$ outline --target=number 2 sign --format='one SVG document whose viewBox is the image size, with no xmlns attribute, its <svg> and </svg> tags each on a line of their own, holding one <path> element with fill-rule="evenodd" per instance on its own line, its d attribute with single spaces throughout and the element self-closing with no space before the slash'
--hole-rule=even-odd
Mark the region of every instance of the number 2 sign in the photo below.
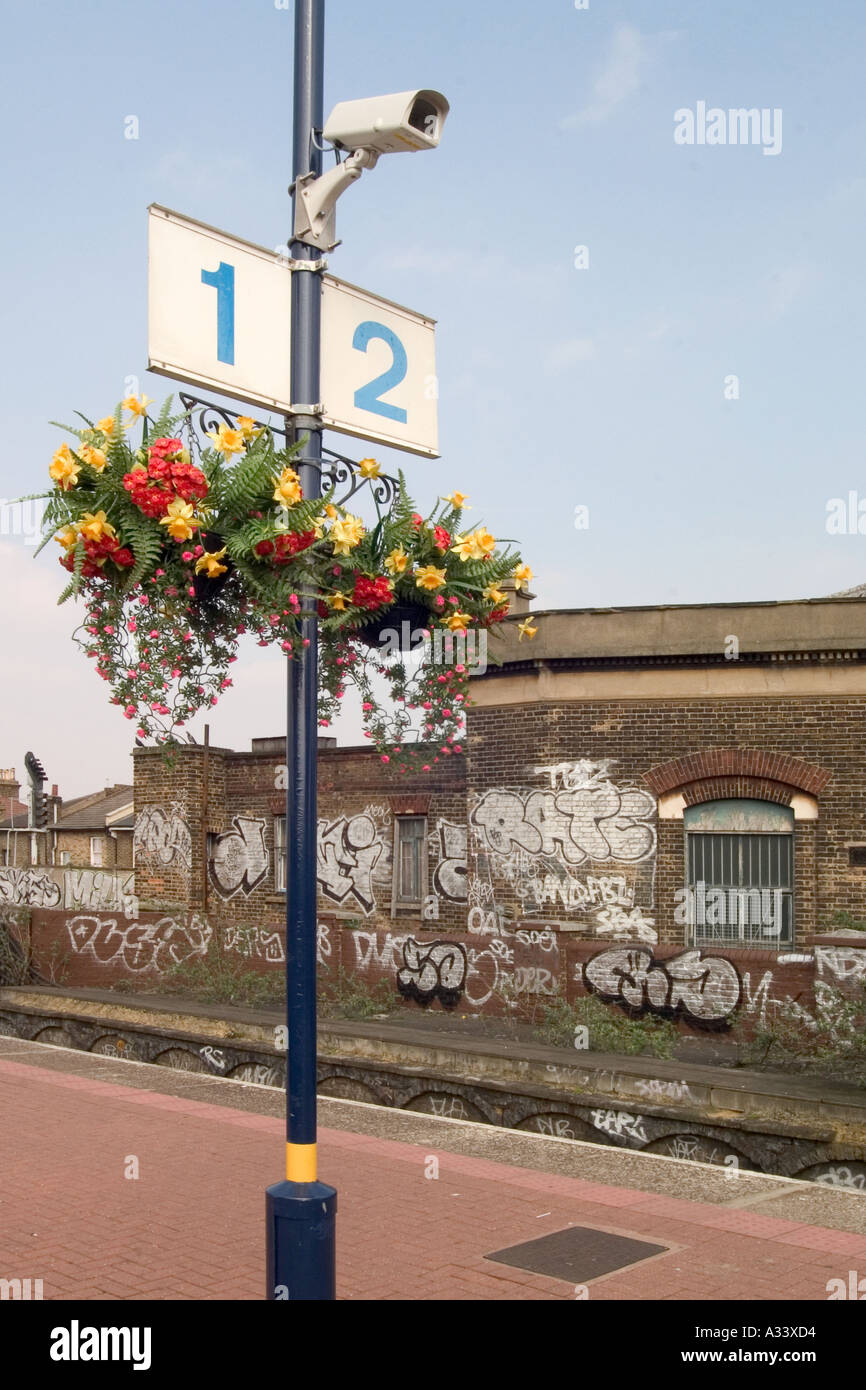
<svg viewBox="0 0 866 1390">
<path fill-rule="evenodd" d="M 291 279 L 286 257 L 154 205 L 149 210 L 149 369 L 269 409 L 289 413 L 293 404 L 290 398 L 290 325 Z M 322 358 L 320 402 L 325 427 L 430 457 L 438 457 L 435 325 L 431 319 L 326 274 L 322 281 Z"/>
</svg>

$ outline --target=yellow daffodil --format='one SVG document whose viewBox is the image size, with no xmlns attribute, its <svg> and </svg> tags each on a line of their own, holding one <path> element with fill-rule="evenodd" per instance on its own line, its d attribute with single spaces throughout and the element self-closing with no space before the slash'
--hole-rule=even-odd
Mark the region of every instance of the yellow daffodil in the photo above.
<svg viewBox="0 0 866 1390">
<path fill-rule="evenodd" d="M 69 445 L 64 443 L 54 453 L 49 470 L 50 477 L 57 483 L 63 492 L 77 485 L 81 465 L 73 455 Z"/>
<path fill-rule="evenodd" d="M 166 527 L 169 534 L 176 541 L 183 541 L 191 539 L 194 534 L 194 527 L 191 523 L 194 518 L 194 507 L 190 504 L 177 498 L 169 505 L 166 516 L 162 518 L 160 524 Z"/>
<path fill-rule="evenodd" d="M 98 473 L 102 473 L 107 463 L 107 456 L 103 450 L 88 444 L 82 444 L 78 451 L 81 458 Z"/>
<path fill-rule="evenodd" d="M 488 601 L 493 603 L 498 606 L 507 601 L 507 594 L 500 589 L 494 584 L 489 584 L 483 591 L 483 597 Z"/>
<path fill-rule="evenodd" d="M 254 420 L 250 417 L 243 416 L 239 416 L 237 420 L 237 426 L 245 442 L 248 443 L 254 438 L 257 432 Z"/>
<path fill-rule="evenodd" d="M 530 619 L 527 619 L 517 625 L 519 634 L 518 640 L 522 641 L 525 636 L 531 639 L 536 635 L 538 628 L 532 625 Z"/>
<path fill-rule="evenodd" d="M 365 533 L 365 529 L 360 518 L 347 513 L 345 516 L 337 519 L 331 528 L 330 537 L 334 544 L 334 555 L 347 555 L 359 544 Z"/>
<path fill-rule="evenodd" d="M 67 526 L 56 535 L 54 539 L 68 552 L 75 548 L 78 540 L 78 533 L 75 528 L 71 526 Z"/>
<path fill-rule="evenodd" d="M 337 611 L 344 611 L 347 607 L 347 600 L 345 595 L 340 592 L 336 592 L 326 596 L 326 601 L 330 607 Z"/>
<path fill-rule="evenodd" d="M 107 416 L 97 421 L 97 427 L 105 437 L 111 439 L 114 434 L 116 424 L 114 416 Z"/>
<path fill-rule="evenodd" d="M 449 628 L 452 632 L 461 631 L 465 631 L 471 624 L 473 620 L 471 615 L 463 612 L 456 611 L 447 618 L 443 620 L 443 625 Z"/>
<path fill-rule="evenodd" d="M 451 549 L 465 562 L 472 560 L 483 560 L 495 549 L 496 541 L 490 532 L 482 527 L 464 536 L 457 538 L 457 544 Z"/>
<path fill-rule="evenodd" d="M 123 408 L 131 412 L 135 418 L 139 418 L 146 414 L 147 405 L 151 403 L 152 398 L 148 398 L 146 395 L 142 394 L 139 400 L 135 395 L 130 395 L 123 399 L 122 404 Z"/>
<path fill-rule="evenodd" d="M 432 565 L 428 565 L 418 569 L 415 575 L 416 587 L 431 591 L 435 590 L 444 586 L 446 582 L 446 571 L 442 568 L 438 568 Z"/>
<path fill-rule="evenodd" d="M 381 468 L 377 460 L 371 458 L 367 458 L 360 461 L 359 466 L 359 470 L 363 479 L 375 479 L 379 477 L 381 473 Z"/>
<path fill-rule="evenodd" d="M 272 480 L 275 486 L 273 495 L 274 501 L 283 507 L 299 502 L 302 498 L 302 493 L 299 476 L 295 470 L 286 467 L 279 477 L 274 476 Z"/>
<path fill-rule="evenodd" d="M 212 440 L 214 449 L 224 455 L 226 459 L 243 452 L 245 447 L 243 433 L 238 429 L 234 429 L 220 422 L 217 431 L 208 432 L 207 437 Z"/>
<path fill-rule="evenodd" d="M 456 491 L 451 494 L 440 499 L 447 502 L 456 509 L 460 510 L 464 508 L 469 496 Z"/>
<path fill-rule="evenodd" d="M 81 535 L 85 540 L 98 541 L 104 536 L 115 537 L 115 529 L 107 520 L 106 513 L 101 510 L 94 515 L 88 512 L 83 515 L 79 523 L 79 530 Z"/>
<path fill-rule="evenodd" d="M 384 564 L 387 571 L 393 575 L 404 573 L 409 563 L 409 557 L 405 552 L 402 545 L 394 549 L 385 559 Z"/>
<path fill-rule="evenodd" d="M 521 564 L 514 569 L 513 576 L 516 591 L 520 592 L 523 589 L 528 588 L 529 583 L 533 577 L 533 573 L 528 564 Z"/>
<path fill-rule="evenodd" d="M 226 553 L 226 548 L 224 547 L 216 552 L 206 552 L 197 560 L 194 571 L 198 574 L 205 573 L 207 577 L 213 579 L 226 572 L 228 567 L 220 562 Z"/>
</svg>

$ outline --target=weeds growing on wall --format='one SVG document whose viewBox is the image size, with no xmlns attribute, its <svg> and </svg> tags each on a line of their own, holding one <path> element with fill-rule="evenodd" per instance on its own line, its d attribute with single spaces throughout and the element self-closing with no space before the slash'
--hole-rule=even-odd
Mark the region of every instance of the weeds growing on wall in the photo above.
<svg viewBox="0 0 866 1390">
<path fill-rule="evenodd" d="M 393 985 L 383 978 L 371 987 L 363 980 L 340 967 L 333 975 L 320 978 L 318 996 L 321 1017 L 342 1018 L 349 1020 L 363 1020 L 391 1013 L 395 1008 L 395 997 Z"/>
<path fill-rule="evenodd" d="M 741 1017 L 734 1021 L 732 1033 L 739 1046 L 741 1063 L 746 1066 L 794 1068 L 824 1074 L 830 1072 L 866 1087 L 866 984 L 853 997 L 819 980 L 815 986 L 815 1008 L 811 1012 L 794 1000 L 769 1005 L 764 1019 L 757 1029 L 749 1031 Z"/>
<path fill-rule="evenodd" d="M 651 1016 L 633 1019 L 610 1007 L 594 996 L 586 996 L 570 1004 L 562 998 L 554 999 L 542 1009 L 540 1020 L 532 1031 L 541 1040 L 555 1046 L 574 1048 L 580 1030 L 586 1028 L 588 1036 L 588 1051 L 606 1052 L 632 1056 L 644 1054 L 669 1059 L 680 1036 L 675 1024 L 668 1019 Z"/>
<path fill-rule="evenodd" d="M 19 986 L 27 983 L 30 977 L 29 965 L 25 955 L 19 943 L 13 939 L 6 926 L 0 922 L 0 986 Z"/>
</svg>

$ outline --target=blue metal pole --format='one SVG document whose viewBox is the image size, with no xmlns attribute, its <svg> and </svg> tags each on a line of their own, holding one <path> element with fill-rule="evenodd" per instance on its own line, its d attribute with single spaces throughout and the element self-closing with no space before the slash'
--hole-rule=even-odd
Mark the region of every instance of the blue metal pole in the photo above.
<svg viewBox="0 0 866 1390">
<path fill-rule="evenodd" d="M 286 1180 L 267 1189 L 267 1298 L 274 1300 L 334 1300 L 336 1190 L 318 1181 L 316 1154 L 316 988 L 317 709 L 317 617 L 303 620 L 304 647 L 288 662 L 286 866 L 287 1108 Z M 305 498 L 321 496 L 322 421 L 313 411 L 320 399 L 321 280 L 315 271 L 293 270 L 291 320 L 291 401 L 299 409 L 288 421 L 294 440 L 310 436 L 296 464 Z M 311 172 L 320 175 L 322 160 L 318 135 L 323 126 L 324 0 L 295 0 L 293 180 Z M 292 240 L 290 253 L 297 262 L 318 257 L 316 249 Z M 307 594 L 303 607 L 315 611 L 317 595 Z"/>
</svg>

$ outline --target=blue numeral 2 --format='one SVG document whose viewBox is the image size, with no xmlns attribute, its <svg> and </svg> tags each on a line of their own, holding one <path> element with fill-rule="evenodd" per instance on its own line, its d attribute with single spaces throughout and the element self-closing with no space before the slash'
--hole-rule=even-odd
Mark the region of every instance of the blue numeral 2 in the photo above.
<svg viewBox="0 0 866 1390">
<path fill-rule="evenodd" d="M 234 365 L 234 285 L 235 277 L 234 266 L 220 261 L 218 271 L 201 270 L 201 279 L 204 284 L 216 288 L 217 292 L 217 357 L 220 362 Z"/>
<path fill-rule="evenodd" d="M 364 321 L 357 326 L 353 339 L 353 348 L 365 352 L 370 342 L 376 339 L 384 341 L 392 350 L 392 364 L 388 370 L 355 392 L 354 403 L 356 407 L 402 423 L 407 422 L 407 413 L 405 409 L 392 405 L 381 400 L 381 395 L 399 384 L 406 377 L 408 361 L 406 351 L 402 342 L 386 325 L 373 321 Z"/>
</svg>

